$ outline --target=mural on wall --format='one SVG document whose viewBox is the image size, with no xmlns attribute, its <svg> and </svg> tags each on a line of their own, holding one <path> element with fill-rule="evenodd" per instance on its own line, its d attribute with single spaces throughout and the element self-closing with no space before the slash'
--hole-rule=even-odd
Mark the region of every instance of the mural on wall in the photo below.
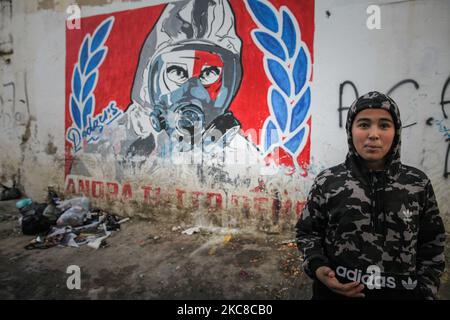
<svg viewBox="0 0 450 320">
<path fill-rule="evenodd" d="M 88 177 L 123 182 L 140 173 L 151 175 L 169 161 L 178 164 L 225 167 L 237 165 L 278 168 L 289 168 L 282 173 L 305 175 L 309 160 L 311 116 L 310 118 L 314 20 L 314 1 L 246 0 L 187 0 L 161 5 L 81 19 L 81 30 L 66 30 L 66 175 Z"/>
</svg>

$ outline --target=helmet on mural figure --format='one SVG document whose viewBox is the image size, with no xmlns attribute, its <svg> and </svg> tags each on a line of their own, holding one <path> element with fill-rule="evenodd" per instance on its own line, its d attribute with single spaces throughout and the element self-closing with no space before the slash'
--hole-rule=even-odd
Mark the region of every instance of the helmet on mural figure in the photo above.
<svg viewBox="0 0 450 320">
<path fill-rule="evenodd" d="M 239 123 L 227 110 L 241 82 L 241 63 L 240 59 L 241 41 L 236 33 L 233 13 L 227 0 L 186 0 L 167 5 L 156 24 L 148 36 L 142 49 L 133 85 L 132 96 L 133 102 L 141 106 L 149 116 L 151 125 L 155 132 L 167 131 L 169 135 L 178 132 L 182 134 L 189 132 L 190 134 L 207 131 L 212 127 L 219 129 L 223 133 L 230 128 L 239 128 Z"/>
</svg>

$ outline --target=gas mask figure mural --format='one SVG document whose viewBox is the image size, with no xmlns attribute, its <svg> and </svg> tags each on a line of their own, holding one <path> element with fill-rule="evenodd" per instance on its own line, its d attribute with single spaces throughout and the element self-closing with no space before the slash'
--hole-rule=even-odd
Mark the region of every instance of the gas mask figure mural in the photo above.
<svg viewBox="0 0 450 320">
<path fill-rule="evenodd" d="M 144 184 L 146 179 L 182 184 L 187 181 L 201 187 L 240 186 L 246 190 L 259 184 L 260 176 L 275 176 L 280 173 L 302 175 L 309 162 L 311 57 L 304 37 L 312 47 L 313 31 L 313 0 L 300 4 L 293 0 L 282 1 L 256 0 L 183 0 L 164 5 L 121 12 L 105 17 L 85 17 L 85 29 L 77 33 L 67 32 L 68 44 L 66 95 L 67 114 L 66 121 L 66 174 L 78 179 L 93 178 L 104 181 L 130 181 L 137 184 Z M 304 16 L 309 27 L 302 36 L 296 16 L 291 9 L 297 12 L 310 12 Z"/>
<path fill-rule="evenodd" d="M 214 146 L 225 147 L 238 132 L 241 126 L 228 109 L 241 81 L 241 63 L 240 59 L 241 41 L 235 30 L 233 13 L 228 1 L 197 1 L 183 1 L 168 5 L 146 40 L 141 52 L 133 86 L 132 95 L 133 102 L 129 109 L 135 134 L 145 139 L 152 135 L 157 137 L 155 147 L 159 156 L 170 154 L 174 151 L 188 151 L 201 147 L 203 152 L 207 152 Z M 140 152 L 133 145 L 131 154 Z M 149 117 L 141 117 L 143 113 Z"/>
<path fill-rule="evenodd" d="M 240 86 L 242 74 L 241 57 L 241 40 L 236 33 L 233 12 L 227 0 L 206 1 L 202 0 L 186 0 L 168 4 L 147 37 L 141 49 L 131 93 L 132 102 L 120 118 L 104 132 L 99 141 L 89 146 L 89 152 L 75 158 L 71 168 L 72 173 L 90 176 L 86 163 L 82 158 L 90 157 L 102 163 L 102 168 L 96 168 L 95 172 L 103 171 L 103 178 L 122 180 L 124 176 L 140 173 L 151 173 L 168 161 L 177 164 L 218 164 L 244 162 L 251 164 L 258 163 L 262 158 L 256 146 L 239 133 L 241 127 L 239 122 L 229 110 L 229 106 Z M 109 158 L 114 165 L 114 170 L 106 169 Z M 95 154 L 100 152 L 103 158 Z"/>
</svg>

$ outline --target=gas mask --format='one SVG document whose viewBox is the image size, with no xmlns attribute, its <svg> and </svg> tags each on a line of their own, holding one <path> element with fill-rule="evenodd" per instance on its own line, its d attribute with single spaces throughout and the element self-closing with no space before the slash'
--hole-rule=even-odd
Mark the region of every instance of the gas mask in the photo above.
<svg viewBox="0 0 450 320">
<path fill-rule="evenodd" d="M 201 143 L 203 147 L 218 143 L 229 138 L 239 130 L 239 123 L 231 114 L 226 112 L 233 95 L 237 88 L 236 75 L 231 74 L 236 71 L 237 62 L 235 56 L 227 55 L 225 50 L 221 52 L 215 52 L 203 45 L 207 50 L 201 50 L 201 44 L 191 48 L 185 46 L 181 49 L 177 49 L 160 54 L 153 62 L 149 74 L 149 91 L 152 104 L 152 110 L 150 114 L 150 120 L 153 128 L 157 133 L 165 130 L 171 139 L 184 144 L 184 149 L 188 150 Z"/>
</svg>

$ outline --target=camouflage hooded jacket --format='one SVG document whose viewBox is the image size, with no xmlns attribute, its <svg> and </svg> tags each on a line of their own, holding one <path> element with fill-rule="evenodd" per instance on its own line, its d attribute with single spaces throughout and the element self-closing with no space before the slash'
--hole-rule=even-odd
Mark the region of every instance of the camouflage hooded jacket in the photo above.
<svg viewBox="0 0 450 320">
<path fill-rule="evenodd" d="M 296 226 L 296 238 L 298 247 L 304 258 L 303 269 L 314 280 L 316 268 L 329 265 L 343 282 L 358 281 L 367 285 L 369 267 L 376 266 L 381 273 L 380 280 L 377 284 L 384 290 L 417 290 L 422 298 L 435 299 L 444 268 L 444 253 L 445 231 L 431 183 L 427 176 L 418 169 L 402 164 L 400 160 L 401 130 L 401 122 L 398 107 L 392 99 L 378 92 L 371 92 L 357 99 L 349 109 L 346 126 L 349 149 L 345 162 L 322 172 L 317 176 L 308 197 L 306 205 Z M 396 132 L 392 146 L 385 160 L 385 171 L 370 171 L 356 151 L 352 139 L 351 130 L 356 114 L 367 108 L 383 108 L 390 112 L 394 121 Z"/>
</svg>

